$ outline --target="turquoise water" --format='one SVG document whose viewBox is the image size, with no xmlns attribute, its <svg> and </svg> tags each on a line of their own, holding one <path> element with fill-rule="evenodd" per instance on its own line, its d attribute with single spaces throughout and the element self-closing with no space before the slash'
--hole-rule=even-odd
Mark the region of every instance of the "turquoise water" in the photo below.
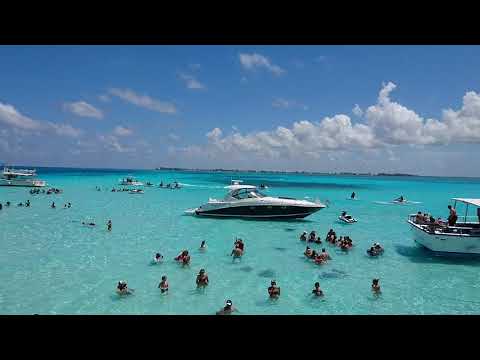
<svg viewBox="0 0 480 360">
<path fill-rule="evenodd" d="M 0 314 L 213 314 L 230 298 L 242 314 L 478 314 L 480 309 L 479 258 L 438 257 L 413 243 L 406 220 L 407 214 L 421 210 L 446 218 L 449 199 L 453 197 L 479 197 L 480 179 L 397 177 L 364 177 L 237 173 L 201 173 L 154 171 L 112 171 L 40 169 L 38 177 L 65 191 L 59 195 L 30 195 L 27 188 L 0 188 L 0 203 L 10 201 L 13 205 L 0 211 Z M 260 221 L 233 219 L 207 219 L 184 215 L 182 211 L 206 203 L 209 197 L 223 198 L 224 188 L 233 177 L 255 184 L 265 183 L 271 187 L 267 192 L 272 195 L 329 200 L 331 206 L 303 220 L 293 221 Z M 302 256 L 306 245 L 298 240 L 300 232 L 315 230 L 324 238 L 330 228 L 353 239 L 354 249 L 346 254 L 328 244 L 309 245 L 317 250 L 324 246 L 333 258 L 327 265 L 317 266 Z M 119 179 L 129 174 L 153 183 L 177 181 L 186 185 L 180 191 L 146 187 L 143 195 L 109 192 Z M 233 262 L 229 255 L 236 236 L 245 240 L 246 253 L 240 261 Z M 206 268 L 211 283 L 205 291 L 196 291 L 195 278 L 200 268 Z M 115 292 L 116 282 L 123 279 L 135 290 L 135 295 L 119 298 Z M 380 241 L 387 251 L 380 258 L 369 258 L 365 252 L 374 241 Z M 190 267 L 183 268 L 172 260 L 184 248 L 189 249 L 192 256 Z M 281 299 L 275 301 L 268 300 L 267 289 L 272 278 L 282 289 Z M 353 225 L 338 224 L 337 215 L 345 209 L 360 221 Z M 169 276 L 170 294 L 163 296 L 157 287 L 162 275 Z M 405 205 L 381 204 L 401 195 L 420 204 Z M 371 278 L 380 278 L 382 296 L 374 298 L 370 290 Z M 324 299 L 314 299 L 310 294 L 316 280 L 320 282 L 325 295 Z M 165 256 L 164 263 L 152 266 L 150 261 L 157 250 Z M 90 219 L 99 224 L 96 228 L 84 227 L 79 223 Z M 32 202 L 31 209 L 13 206 L 28 199 Z M 204 254 L 197 250 L 202 240 L 206 240 L 208 248 Z M 357 193 L 358 201 L 346 200 L 353 190 Z M 105 225 L 109 218 L 113 223 L 113 232 L 108 232 Z M 65 202 L 72 202 L 72 209 L 62 209 Z M 48 207 L 53 200 L 58 209 Z M 102 187 L 101 193 L 95 190 L 96 185 Z"/>
</svg>

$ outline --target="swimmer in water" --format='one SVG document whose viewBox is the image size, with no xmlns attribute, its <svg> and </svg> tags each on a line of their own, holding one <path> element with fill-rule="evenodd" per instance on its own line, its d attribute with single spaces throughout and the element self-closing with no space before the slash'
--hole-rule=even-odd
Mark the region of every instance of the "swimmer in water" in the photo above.
<svg viewBox="0 0 480 360">
<path fill-rule="evenodd" d="M 71 208 L 71 203 L 69 201 L 68 206 L 68 208 Z"/>
<path fill-rule="evenodd" d="M 207 247 L 206 244 L 206 242 L 204 241 L 202 241 L 199 249 L 201 251 L 205 251 Z"/>
<path fill-rule="evenodd" d="M 373 279 L 372 282 L 371 288 L 373 293 L 377 295 L 381 293 L 381 291 L 379 283 L 379 279 Z"/>
<path fill-rule="evenodd" d="M 275 280 L 272 280 L 271 282 L 271 286 L 267 288 L 270 298 L 276 299 L 279 298 L 280 294 L 280 287 L 277 286 Z"/>
<path fill-rule="evenodd" d="M 204 287 L 208 285 L 209 283 L 209 279 L 204 269 L 201 269 L 199 273 L 196 278 L 196 280 L 197 288 Z"/>
<path fill-rule="evenodd" d="M 312 250 L 311 248 L 307 246 L 305 251 L 304 254 L 307 258 L 312 258 L 313 254 Z"/>
<path fill-rule="evenodd" d="M 168 293 L 169 287 L 166 275 L 162 276 L 161 281 L 158 286 L 158 288 L 160 288 L 161 293 Z"/>
<path fill-rule="evenodd" d="M 306 241 L 307 239 L 307 231 L 305 231 L 301 234 L 300 239 L 302 241 Z"/>
<path fill-rule="evenodd" d="M 233 307 L 233 304 L 231 300 L 227 300 L 225 306 L 220 310 L 216 312 L 216 315 L 230 315 L 232 312 L 237 311 L 236 308 Z"/>
<path fill-rule="evenodd" d="M 51 208 L 56 208 L 54 201 L 53 203 L 52 201 Z"/>
<path fill-rule="evenodd" d="M 119 281 L 117 287 L 117 293 L 120 295 L 129 295 L 133 293 L 133 289 L 128 289 L 128 286 L 126 282 L 124 281 Z"/>
<path fill-rule="evenodd" d="M 30 202 L 28 199 L 25 204 L 26 207 L 30 207 Z"/>
<path fill-rule="evenodd" d="M 311 231 L 311 233 L 309 235 L 308 242 L 315 242 L 316 238 L 316 233 L 315 231 Z"/>
<path fill-rule="evenodd" d="M 110 231 L 112 230 L 112 221 L 110 220 L 108 220 L 107 225 L 107 230 Z"/>
<path fill-rule="evenodd" d="M 312 294 L 314 294 L 314 295 L 319 297 L 324 296 L 324 294 L 320 287 L 319 281 L 318 283 L 317 281 L 314 285 L 314 289 L 312 290 Z"/>
<path fill-rule="evenodd" d="M 322 256 L 327 260 L 331 260 L 331 256 L 327 253 L 325 248 L 322 248 L 322 251 L 321 256 Z"/>
<path fill-rule="evenodd" d="M 11 203 L 8 201 L 6 203 L 7 208 L 8 207 L 9 207 Z"/>
<path fill-rule="evenodd" d="M 400 196 L 399 198 L 395 199 L 395 201 L 400 202 L 404 202 L 405 200 L 406 199 L 402 196 L 404 195 Z"/>
<path fill-rule="evenodd" d="M 93 226 L 97 225 L 96 224 L 91 222 L 89 223 L 82 222 L 82 225 Z"/>
<path fill-rule="evenodd" d="M 159 253 L 156 253 L 156 254 L 153 260 L 155 262 L 153 263 L 158 263 L 162 261 L 163 260 L 163 256 Z"/>
<path fill-rule="evenodd" d="M 244 244 L 242 239 L 237 239 L 234 244 L 234 247 L 239 249 L 242 251 L 242 255 L 244 251 Z"/>
<path fill-rule="evenodd" d="M 351 199 L 355 199 L 356 194 L 354 193 L 356 192 L 352 192 L 351 197 Z"/>
</svg>

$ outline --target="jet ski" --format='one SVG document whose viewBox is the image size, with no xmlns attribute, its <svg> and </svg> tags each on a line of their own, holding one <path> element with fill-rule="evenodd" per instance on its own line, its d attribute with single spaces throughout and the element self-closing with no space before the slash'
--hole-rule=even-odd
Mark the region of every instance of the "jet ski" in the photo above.
<svg viewBox="0 0 480 360">
<path fill-rule="evenodd" d="M 346 212 L 343 212 L 339 217 L 338 219 L 343 222 L 350 224 L 357 222 L 357 220 L 350 215 L 347 215 Z"/>
</svg>

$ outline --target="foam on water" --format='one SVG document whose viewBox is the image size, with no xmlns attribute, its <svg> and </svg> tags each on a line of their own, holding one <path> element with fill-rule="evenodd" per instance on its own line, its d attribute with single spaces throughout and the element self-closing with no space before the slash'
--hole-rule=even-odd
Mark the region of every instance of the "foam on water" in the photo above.
<svg viewBox="0 0 480 360">
<path fill-rule="evenodd" d="M 395 177 L 348 177 L 265 174 L 233 174 L 246 182 L 271 186 L 268 194 L 299 198 L 330 199 L 330 206 L 303 220 L 283 221 L 265 221 L 201 218 L 183 215 L 185 210 L 197 207 L 212 198 L 222 198 L 233 175 L 224 173 L 192 172 L 38 169 L 40 178 L 65 191 L 58 195 L 30 195 L 26 188 L 0 188 L 0 203 L 10 201 L 13 205 L 0 211 L 0 314 L 214 314 L 229 297 L 242 314 L 473 314 L 479 313 L 480 293 L 478 278 L 480 259 L 467 257 L 439 257 L 414 244 L 405 220 L 409 213 L 420 211 L 444 217 L 448 214 L 447 204 L 452 197 L 478 197 L 479 179 Z M 298 239 L 302 231 L 316 230 L 323 240 L 331 227 L 340 235 L 350 235 L 355 245 L 347 254 L 327 244 L 308 244 L 318 252 L 324 246 L 333 258 L 327 265 L 316 265 L 303 256 L 306 244 Z M 145 195 L 137 196 L 124 192 L 110 192 L 112 187 L 119 188 L 118 180 L 129 174 L 154 184 L 177 181 L 185 185 L 181 190 L 165 191 L 156 187 L 145 187 Z M 377 206 L 373 201 L 396 198 L 401 194 L 422 203 L 405 206 Z M 236 236 L 244 239 L 246 252 L 241 259 L 233 261 L 230 253 Z M 118 280 L 126 280 L 135 291 L 134 295 L 120 298 L 114 291 Z M 204 267 L 209 275 L 210 285 L 203 291 L 196 291 L 195 276 Z M 377 240 L 387 249 L 381 257 L 369 258 L 364 251 Z M 191 266 L 182 267 L 172 259 L 184 248 L 191 250 Z M 273 277 L 282 290 L 281 298 L 275 302 L 268 299 L 267 289 Z M 338 215 L 343 209 L 360 221 L 345 227 L 337 223 Z M 161 295 L 157 287 L 162 275 L 168 275 L 170 290 L 168 296 Z M 371 280 L 378 277 L 382 288 L 382 297 L 374 298 L 370 290 Z M 325 297 L 317 300 L 310 295 L 315 281 L 320 281 Z M 150 261 L 157 251 L 164 256 L 163 262 L 152 266 Z M 348 201 L 348 196 L 354 190 L 362 201 Z M 204 253 L 198 250 L 201 240 L 206 240 L 208 247 Z M 15 206 L 28 199 L 32 202 L 30 208 Z M 95 221 L 96 227 L 81 226 L 81 221 Z M 106 223 L 110 218 L 114 224 L 112 232 L 107 231 Z M 65 202 L 72 202 L 72 208 L 62 209 Z M 48 207 L 54 200 L 58 209 Z"/>
</svg>

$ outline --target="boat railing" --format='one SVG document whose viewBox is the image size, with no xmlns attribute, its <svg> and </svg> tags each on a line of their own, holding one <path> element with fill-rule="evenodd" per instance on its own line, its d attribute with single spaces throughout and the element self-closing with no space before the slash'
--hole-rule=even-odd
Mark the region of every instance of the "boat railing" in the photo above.
<svg viewBox="0 0 480 360">
<path fill-rule="evenodd" d="M 437 223 L 433 224 L 428 222 L 422 222 L 420 223 L 416 221 L 416 214 L 410 214 L 408 218 L 409 221 L 421 228 L 421 229 L 433 234 L 434 233 L 458 235 L 473 235 L 477 236 L 480 232 L 480 228 L 477 223 L 462 222 L 455 224 L 458 226 L 449 226 L 447 223 L 443 222 L 439 224 Z"/>
</svg>

